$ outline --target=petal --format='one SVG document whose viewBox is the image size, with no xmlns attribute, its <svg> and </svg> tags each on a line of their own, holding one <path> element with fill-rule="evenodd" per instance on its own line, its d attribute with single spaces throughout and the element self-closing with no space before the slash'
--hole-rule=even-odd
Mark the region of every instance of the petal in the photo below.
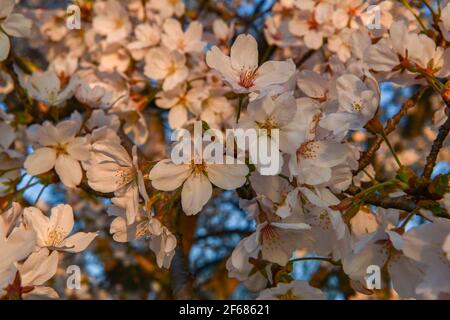
<svg viewBox="0 0 450 320">
<path fill-rule="evenodd" d="M 311 149 L 314 155 L 310 161 L 316 165 L 322 167 L 332 167 L 340 164 L 344 162 L 347 157 L 350 153 L 348 146 L 334 141 L 327 141 L 317 141 L 311 142 Z"/>
<path fill-rule="evenodd" d="M 113 236 L 114 241 L 119 242 L 127 242 L 131 241 L 136 240 L 136 224 L 128 225 L 127 224 L 127 220 L 122 217 L 116 217 L 118 218 L 114 219 L 110 226 L 110 230 L 109 231 Z"/>
<path fill-rule="evenodd" d="M 254 37 L 250 35 L 242 34 L 236 38 L 234 43 L 231 48 L 231 65 L 234 70 L 255 70 L 258 66 L 258 48 L 257 43 Z"/>
<path fill-rule="evenodd" d="M 8 36 L 4 33 L 0 31 L 0 61 L 2 61 L 6 59 L 8 57 L 10 49 L 10 41 Z"/>
<path fill-rule="evenodd" d="M 270 85 L 277 84 L 281 84 L 286 82 L 294 75 L 295 71 L 295 64 L 291 61 L 268 61 L 263 64 L 258 70 L 254 83 L 259 89 L 264 88 Z"/>
<path fill-rule="evenodd" d="M 170 159 L 166 159 L 157 163 L 152 169 L 149 174 L 149 177 L 152 183 L 152 186 L 157 189 L 163 191 L 171 191 L 176 189 L 182 185 L 184 181 L 188 178 L 191 172 L 190 165 L 175 165 Z"/>
<path fill-rule="evenodd" d="M 77 138 L 76 138 L 67 145 L 67 149 L 66 150 L 69 155 L 74 159 L 76 160 L 83 161 L 89 160 L 90 157 L 89 146 L 87 143 L 87 139 L 84 137 L 79 137 Z"/>
<path fill-rule="evenodd" d="M 330 168 L 326 167 L 321 168 L 315 167 L 311 167 L 307 166 L 309 167 L 301 167 L 299 168 L 299 172 L 298 179 L 303 183 L 305 183 L 311 185 L 316 185 L 329 181 L 331 178 L 332 172 Z"/>
<path fill-rule="evenodd" d="M 308 97 L 315 98 L 322 98 L 326 95 L 327 83 L 320 75 L 315 72 L 309 70 L 305 70 L 300 73 L 297 83 L 297 85 Z"/>
<path fill-rule="evenodd" d="M 43 284 L 54 276 L 56 273 L 58 265 L 58 251 L 53 251 L 49 256 L 49 251 L 47 248 L 43 248 L 36 252 L 31 254 L 24 263 L 19 269 L 22 281 L 21 284 L 23 287 L 28 286 L 38 286 Z"/>
<path fill-rule="evenodd" d="M 165 33 L 171 36 L 177 36 L 175 37 L 182 36 L 183 36 L 183 33 L 180 22 L 178 20 L 171 18 L 169 18 L 164 22 L 163 29 Z"/>
<path fill-rule="evenodd" d="M 66 187 L 70 188 L 74 188 L 79 185 L 82 179 L 82 170 L 79 162 L 67 155 L 62 154 L 57 157 L 55 165 L 55 170 L 63 183 Z"/>
<path fill-rule="evenodd" d="M 57 141 L 61 143 L 65 143 L 71 141 L 75 136 L 79 130 L 80 126 L 78 122 L 73 120 L 67 120 L 61 122 L 57 124 L 56 128 L 56 135 Z M 54 80 L 48 80 L 54 83 L 49 83 L 49 87 L 59 87 L 59 81 L 58 79 L 55 83 Z"/>
<path fill-rule="evenodd" d="M 74 224 L 74 218 L 72 206 L 68 205 L 61 204 L 51 209 L 51 214 L 49 222 L 49 230 L 54 230 L 56 229 L 65 235 L 63 236 L 65 237 L 72 231 Z"/>
<path fill-rule="evenodd" d="M 73 253 L 77 253 L 82 251 L 86 249 L 95 238 L 97 237 L 98 233 L 96 232 L 84 233 L 86 232 L 79 232 L 67 238 L 64 242 L 64 246 L 70 249 L 65 249 L 62 251 Z"/>
<path fill-rule="evenodd" d="M 246 181 L 246 177 L 249 172 L 248 167 L 244 164 L 215 164 L 213 165 L 208 165 L 207 170 L 207 174 L 210 181 L 215 185 L 223 189 L 228 190 L 232 190 L 241 187 Z"/>
<path fill-rule="evenodd" d="M 380 42 L 368 48 L 365 56 L 365 62 L 372 68 L 376 71 L 383 72 L 390 72 L 396 66 L 400 63 L 397 54 L 392 50 L 390 48 L 386 40 L 380 40 Z"/>
<path fill-rule="evenodd" d="M 3 147 L 3 150 L 7 150 L 15 139 L 16 137 L 15 133 L 13 128 L 5 122 L 0 122 L 0 147 Z"/>
<path fill-rule="evenodd" d="M 181 195 L 182 199 L 182 207 L 184 212 L 188 215 L 194 215 L 201 211 L 203 207 L 208 201 L 212 194 L 212 186 L 210 182 L 206 176 L 203 173 L 191 174 L 186 181 L 183 186 Z"/>
<path fill-rule="evenodd" d="M 183 66 L 183 67 L 177 69 L 177 71 L 173 74 L 168 76 L 165 80 L 163 84 L 163 90 L 166 91 L 174 89 L 175 87 L 184 81 L 188 77 L 189 73 L 189 71 L 187 67 Z"/>
<path fill-rule="evenodd" d="M 1 246 L 2 259 L 0 259 L 0 270 L 3 270 L 7 268 L 13 263 L 17 261 L 21 260 L 28 256 L 34 248 L 36 243 L 36 235 L 34 231 L 28 230 L 24 230 L 16 228 L 12 232 L 9 236 L 5 244 Z"/>
<path fill-rule="evenodd" d="M 170 109 L 168 117 L 169 124 L 172 129 L 176 129 L 180 128 L 187 122 L 188 118 L 188 113 L 186 109 L 183 105 L 176 105 Z"/>
<path fill-rule="evenodd" d="M 37 238 L 37 245 L 41 247 L 46 246 L 46 241 L 48 232 L 50 225 L 50 219 L 41 212 L 38 208 L 33 207 L 29 207 L 24 209 L 24 213 L 23 214 L 26 225 L 30 227 L 35 231 Z"/>
<path fill-rule="evenodd" d="M 305 45 L 309 48 L 311 49 L 318 50 L 323 44 L 323 35 L 317 32 L 307 32 L 304 38 Z"/>
<path fill-rule="evenodd" d="M 1 1 L 0 14 L 0 19 L 9 16 L 13 10 L 15 5 L 15 0 L 3 0 Z"/>
<path fill-rule="evenodd" d="M 32 24 L 32 20 L 25 18 L 23 15 L 15 13 L 10 15 L 9 16 L 5 21 L 4 21 L 2 25 L 1 25 L 3 29 L 8 35 L 16 37 L 27 37 L 30 35 Z"/>
<path fill-rule="evenodd" d="M 129 181 L 121 177 L 120 173 L 125 172 L 132 170 L 130 167 L 120 167 L 117 163 L 113 162 L 105 162 L 93 166 L 89 168 L 86 172 L 87 177 L 89 186 L 93 189 L 100 192 L 105 193 L 115 192 L 123 187 L 131 181 Z"/>
<path fill-rule="evenodd" d="M 221 73 L 222 76 L 229 82 L 239 82 L 239 76 L 236 70 L 232 69 L 231 61 L 230 57 L 226 56 L 219 48 L 215 46 L 211 50 L 207 52 L 206 57 L 206 61 L 209 67 L 216 70 Z"/>
<path fill-rule="evenodd" d="M 43 148 L 37 149 L 34 153 L 28 156 L 24 164 L 25 169 L 29 175 L 34 176 L 42 174 L 51 170 L 55 166 L 56 158 L 56 152 L 54 149 L 45 147 Z"/>
</svg>

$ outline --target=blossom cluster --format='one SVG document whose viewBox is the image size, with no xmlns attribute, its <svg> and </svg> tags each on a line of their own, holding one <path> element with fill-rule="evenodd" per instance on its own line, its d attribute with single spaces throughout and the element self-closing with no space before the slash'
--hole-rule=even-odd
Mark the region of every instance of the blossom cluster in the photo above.
<svg viewBox="0 0 450 320">
<path fill-rule="evenodd" d="M 238 14 L 220 5 L 204 12 L 190 9 L 182 0 L 80 1 L 81 30 L 69 30 L 66 25 L 65 10 L 32 10 L 15 6 L 15 0 L 0 0 L 0 210 L 5 210 L 0 216 L 0 297 L 13 298 L 59 297 L 57 292 L 44 284 L 55 276 L 62 254 L 83 252 L 94 242 L 99 232 L 72 232 L 78 202 L 89 203 L 89 198 L 106 199 L 95 214 L 113 216 L 107 228 L 115 242 L 146 242 L 159 268 L 180 268 L 171 264 L 183 240 L 177 227 L 180 215 L 199 216 L 210 200 L 225 190 L 237 191 L 240 207 L 255 224 L 254 232 L 241 239 L 226 262 L 227 273 L 264 299 L 325 299 L 325 293 L 304 281 L 295 280 L 290 272 L 294 261 L 317 260 L 342 271 L 355 291 L 366 296 L 374 292 L 367 280 L 369 266 L 382 268 L 385 284 L 401 298 L 434 299 L 450 295 L 450 203 L 449 174 L 432 174 L 440 150 L 443 163 L 450 160 L 445 140 L 449 130 L 450 79 L 450 2 L 442 0 L 429 17 L 406 1 L 320 0 L 278 0 L 263 17 L 263 31 L 257 35 L 241 25 Z M 205 133 L 209 128 L 223 132 L 228 129 L 265 129 L 243 148 L 245 160 L 213 163 L 194 152 L 188 162 L 178 163 L 167 156 L 173 146 L 164 136 L 176 129 L 192 130 L 200 120 Z M 388 83 L 396 87 L 418 91 L 405 105 L 411 109 L 427 93 L 435 99 L 433 122 L 424 134 L 433 137 L 401 153 L 392 146 L 394 118 L 382 125 L 382 86 Z M 54 205 L 48 218 L 41 203 L 28 203 L 22 196 L 25 176 L 45 186 L 58 185 L 68 204 Z M 262 141 L 276 151 L 278 167 L 273 174 L 267 175 L 250 152 L 251 145 Z M 226 151 L 234 143 L 223 139 L 209 139 L 211 147 L 218 143 Z M 385 168 L 380 175 L 372 159 L 377 149 Z M 164 129 L 154 127 L 155 121 L 164 122 Z M 378 18 L 378 28 L 368 28 Z M 367 10 L 375 4 L 378 10 Z"/>
</svg>

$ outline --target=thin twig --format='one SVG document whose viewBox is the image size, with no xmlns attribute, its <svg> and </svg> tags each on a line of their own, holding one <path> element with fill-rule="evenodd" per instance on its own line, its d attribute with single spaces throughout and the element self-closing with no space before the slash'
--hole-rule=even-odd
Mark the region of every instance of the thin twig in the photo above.
<svg viewBox="0 0 450 320">
<path fill-rule="evenodd" d="M 395 130 L 397 126 L 403 117 L 407 114 L 410 109 L 414 107 L 428 88 L 425 87 L 417 92 L 409 99 L 405 102 L 398 113 L 388 120 L 387 124 L 384 129 L 384 132 L 386 136 Z M 359 160 L 359 168 L 353 173 L 356 175 L 367 167 L 372 161 L 375 154 L 381 146 L 383 142 L 383 137 L 379 136 L 377 139 L 370 147 L 367 151 L 362 153 Z"/>
<path fill-rule="evenodd" d="M 450 127 L 450 115 L 446 121 L 439 129 L 438 135 L 434 141 L 429 154 L 426 159 L 426 164 L 423 172 L 422 177 L 429 179 L 433 171 L 439 152 L 443 146 L 445 140 L 449 133 Z"/>
</svg>

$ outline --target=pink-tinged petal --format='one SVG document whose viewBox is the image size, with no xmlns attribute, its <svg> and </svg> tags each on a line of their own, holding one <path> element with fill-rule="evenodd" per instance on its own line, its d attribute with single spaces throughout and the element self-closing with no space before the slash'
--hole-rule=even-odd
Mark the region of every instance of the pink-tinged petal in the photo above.
<svg viewBox="0 0 450 320">
<path fill-rule="evenodd" d="M 36 235 L 34 231 L 26 230 L 15 228 L 9 236 L 4 243 L 0 243 L 0 251 L 2 255 L 2 259 L 0 259 L 0 270 L 4 270 L 9 267 L 13 263 L 23 259 L 31 253 L 35 246 L 36 242 Z"/>
<path fill-rule="evenodd" d="M 24 17 L 23 15 L 14 13 L 14 14 L 9 15 L 9 16 L 1 25 L 3 29 L 8 35 L 16 37 L 28 37 L 30 34 L 32 25 L 32 21 L 29 19 Z"/>
<path fill-rule="evenodd" d="M 37 245 L 41 247 L 46 246 L 46 241 L 50 224 L 50 219 L 41 212 L 38 208 L 33 207 L 29 207 L 24 209 L 24 213 L 23 213 L 25 224 L 30 228 L 36 233 L 37 241 Z"/>
<path fill-rule="evenodd" d="M 6 34 L 1 31 L 0 32 L 0 61 L 2 61 L 4 60 L 8 57 L 10 49 L 10 42 L 9 38 Z"/>
<path fill-rule="evenodd" d="M 308 143 L 306 148 L 307 150 L 305 154 L 306 161 L 307 161 L 316 166 L 323 167 L 332 167 L 343 163 L 350 153 L 350 150 L 348 146 L 335 141 L 327 140 L 321 141 L 316 141 Z"/>
<path fill-rule="evenodd" d="M 82 251 L 86 249 L 95 238 L 97 237 L 98 233 L 96 232 L 84 233 L 86 232 L 79 232 L 69 237 L 64 241 L 64 247 L 68 248 L 63 250 L 63 251 L 73 253 L 77 253 Z"/>
<path fill-rule="evenodd" d="M 176 105 L 170 109 L 168 117 L 169 124 L 172 129 L 177 129 L 182 127 L 188 120 L 188 113 L 186 109 L 183 105 Z"/>
<path fill-rule="evenodd" d="M 44 147 L 44 148 L 37 149 L 34 153 L 28 156 L 24 164 L 24 166 L 28 174 L 32 176 L 40 175 L 49 171 L 55 166 L 56 160 L 56 151 L 52 148 L 48 148 Z"/>
<path fill-rule="evenodd" d="M 0 122 L 0 147 L 3 147 L 3 150 L 7 150 L 16 138 L 15 132 L 13 128 L 5 122 Z"/>
<path fill-rule="evenodd" d="M 72 140 L 67 146 L 66 152 L 67 150 L 67 152 L 71 157 L 72 158 L 76 160 L 83 161 L 89 160 L 90 157 L 89 146 L 85 137 L 79 137 Z"/>
<path fill-rule="evenodd" d="M 187 67 L 183 66 L 184 67 L 177 68 L 176 72 L 168 76 L 164 81 L 163 86 L 163 90 L 166 91 L 174 89 L 174 88 L 185 80 L 186 80 L 189 74 L 189 71 Z"/>
<path fill-rule="evenodd" d="M 321 168 L 315 167 L 300 167 L 299 170 L 298 180 L 304 183 L 311 185 L 316 185 L 329 181 L 331 178 L 332 172 L 330 168 L 326 167 Z"/>
<path fill-rule="evenodd" d="M 145 65 L 144 74 L 148 77 L 155 80 L 161 80 L 167 76 L 167 68 L 172 64 L 171 58 L 171 54 L 169 50 L 163 47 L 159 48 L 154 48 L 150 49 L 145 58 Z"/>
<path fill-rule="evenodd" d="M 55 166 L 55 170 L 63 183 L 66 187 L 70 188 L 74 188 L 79 185 L 82 179 L 82 170 L 79 162 L 68 155 L 60 154 L 56 160 Z"/>
<path fill-rule="evenodd" d="M 74 225 L 74 219 L 73 210 L 70 205 L 65 205 L 61 204 L 51 209 L 51 213 L 49 226 L 49 230 L 56 230 L 62 233 L 64 239 L 72 230 Z"/>
<path fill-rule="evenodd" d="M 206 57 L 206 61 L 209 67 L 216 70 L 221 73 L 225 80 L 232 83 L 239 83 L 239 76 L 236 70 L 233 70 L 230 57 L 226 56 L 218 47 L 214 46 L 211 50 L 207 52 Z"/>
<path fill-rule="evenodd" d="M 4 18 L 10 15 L 14 8 L 15 4 L 15 0 L 3 0 L 1 1 L 0 12 L 0 19 Z"/>
<path fill-rule="evenodd" d="M 210 182 L 206 176 L 202 173 L 197 173 L 189 176 L 189 177 L 185 182 L 183 186 L 181 195 L 182 199 L 182 207 L 184 212 L 188 215 L 194 215 L 201 211 L 203 207 L 208 201 L 212 194 L 212 186 Z"/>
<path fill-rule="evenodd" d="M 275 84 L 282 84 L 287 82 L 294 75 L 295 71 L 295 64 L 291 61 L 267 61 L 258 69 L 254 83 L 255 87 L 262 89 Z"/>
<path fill-rule="evenodd" d="M 320 75 L 313 71 L 307 70 L 303 70 L 300 74 L 297 81 L 297 85 L 308 97 L 315 98 L 321 98 L 325 97 L 326 93 L 327 85 L 327 81 Z"/>
<path fill-rule="evenodd" d="M 397 54 L 391 50 L 386 40 L 380 40 L 380 42 L 375 45 L 370 47 L 367 51 L 366 57 L 365 58 L 365 62 L 372 68 L 376 71 L 381 72 L 390 72 L 396 66 L 400 63 Z"/>
<path fill-rule="evenodd" d="M 110 230 L 109 231 L 113 236 L 114 241 L 119 242 L 127 242 L 131 241 L 136 240 L 136 224 L 128 225 L 126 219 L 122 217 L 118 217 L 113 220 L 113 221 L 110 226 Z"/>
<path fill-rule="evenodd" d="M 171 18 L 170 18 L 166 20 L 163 25 L 163 29 L 166 34 L 172 37 L 178 37 L 183 36 L 183 33 L 181 25 L 179 21 L 175 19 Z"/>
<path fill-rule="evenodd" d="M 157 189 L 163 191 L 171 191 L 176 189 L 182 185 L 184 181 L 188 178 L 191 172 L 190 165 L 185 164 L 179 165 L 175 165 L 170 159 L 166 159 L 157 163 L 152 169 L 149 174 L 149 177 L 152 183 L 152 186 Z"/>
<path fill-rule="evenodd" d="M 65 143 L 72 140 L 75 136 L 79 130 L 81 124 L 77 121 L 71 120 L 67 120 L 61 122 L 57 124 L 55 128 L 56 128 L 57 141 L 61 143 Z M 56 83 L 51 86 L 56 86 L 57 84 Z"/>
<path fill-rule="evenodd" d="M 19 271 L 21 276 L 21 286 L 36 286 L 43 285 L 47 281 L 53 277 L 56 273 L 58 265 L 58 252 L 54 250 L 51 254 L 47 248 L 43 248 L 36 252 L 32 253 L 23 264 L 23 265 L 19 267 Z"/>
<path fill-rule="evenodd" d="M 236 39 L 234 43 L 231 48 L 231 54 L 230 52 L 231 60 L 231 64 L 233 69 L 238 71 L 245 70 L 255 70 L 258 66 L 258 48 L 256 40 L 253 36 L 244 34 L 240 34 Z"/>
<path fill-rule="evenodd" d="M 132 167 L 132 160 L 126 149 L 119 143 L 107 141 L 103 141 L 100 143 L 96 143 L 93 151 L 97 153 L 101 153 L 101 161 L 111 161 L 115 162 L 119 165 L 125 167 Z"/>
<path fill-rule="evenodd" d="M 446 48 L 443 54 L 443 61 L 445 62 L 443 68 L 439 70 L 439 71 L 437 74 L 438 77 L 446 78 L 446 77 L 450 76 L 450 48 Z M 450 4 L 448 7 L 450 8 Z"/>
<path fill-rule="evenodd" d="M 249 172 L 248 167 L 244 164 L 212 164 L 207 166 L 207 174 L 210 181 L 215 185 L 223 189 L 228 190 L 233 190 L 242 186 L 246 181 L 246 177 Z"/>
<path fill-rule="evenodd" d="M 97 164 L 89 168 L 86 172 L 87 177 L 89 186 L 93 189 L 100 192 L 107 193 L 114 192 L 120 189 L 131 181 L 125 177 L 127 172 L 132 172 L 132 167 L 121 167 L 115 162 L 102 162 L 104 163 Z M 130 174 L 130 179 L 134 178 Z"/>
</svg>

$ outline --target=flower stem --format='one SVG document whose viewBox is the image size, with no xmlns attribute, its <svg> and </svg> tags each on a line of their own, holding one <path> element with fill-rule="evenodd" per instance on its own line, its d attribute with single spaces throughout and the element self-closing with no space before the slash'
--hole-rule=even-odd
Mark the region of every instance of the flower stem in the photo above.
<svg viewBox="0 0 450 320">
<path fill-rule="evenodd" d="M 382 132 L 381 135 L 382 137 L 385 141 L 399 167 L 402 167 L 402 165 L 394 149 L 389 140 L 384 132 Z"/>
<path fill-rule="evenodd" d="M 295 258 L 289 261 L 291 262 L 308 261 L 325 261 L 330 263 L 334 265 L 339 265 L 339 263 L 331 260 L 330 258 L 324 257 L 304 257 L 300 258 Z"/>
<path fill-rule="evenodd" d="M 399 229 L 404 229 L 409 222 L 416 214 L 417 212 L 418 214 L 419 208 L 420 207 L 416 207 L 404 220 L 399 227 Z"/>
<path fill-rule="evenodd" d="M 408 2 L 407 0 L 399 0 L 413 15 L 421 27 L 424 32 L 427 33 L 427 29 L 420 17 L 417 15 L 413 8 Z"/>
</svg>

